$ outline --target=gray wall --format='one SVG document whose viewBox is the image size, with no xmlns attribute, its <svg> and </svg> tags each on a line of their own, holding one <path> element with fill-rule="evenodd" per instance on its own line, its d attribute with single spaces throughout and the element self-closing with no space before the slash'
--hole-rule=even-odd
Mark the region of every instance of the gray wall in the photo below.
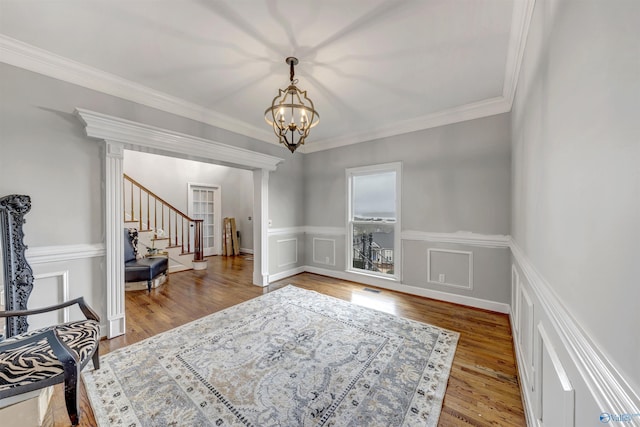
<svg viewBox="0 0 640 427">
<path fill-rule="evenodd" d="M 270 216 L 282 226 L 296 226 L 302 221 L 302 181 L 299 176 L 302 160 L 300 156 L 283 156 L 283 148 L 150 108 L 4 64 L 0 64 L 0 195 L 22 193 L 32 196 L 33 208 L 27 217 L 25 242 L 33 249 L 53 248 L 57 250 L 70 245 L 90 245 L 104 243 L 104 207 L 101 183 L 103 171 L 101 159 L 102 142 L 85 137 L 83 124 L 73 114 L 74 108 L 79 107 L 268 154 L 286 158 L 277 171 L 270 173 Z M 106 319 L 104 256 L 86 258 L 82 261 L 68 260 L 37 265 L 40 274 L 68 271 L 70 293 L 87 295 L 88 302 Z M 84 263 L 81 268 L 77 266 L 78 261 Z"/>
<path fill-rule="evenodd" d="M 559 2 L 540 0 L 536 3 L 512 115 L 513 167 L 512 237 L 525 255 L 514 262 L 533 265 L 543 280 L 523 280 L 522 289 L 549 288 L 593 345 L 637 394 L 640 389 L 640 313 L 638 309 L 640 266 L 640 51 L 638 27 L 640 23 L 640 1 L 624 1 L 576 0 Z M 575 425 L 598 425 L 596 412 L 611 410 L 605 407 L 578 407 L 589 392 L 586 388 L 577 391 L 576 415 L 582 420 Z M 548 316 L 535 295 L 533 299 L 535 323 L 548 324 Z M 582 380 L 577 372 L 570 380 L 579 386 Z M 574 371 L 571 359 L 565 356 L 562 361 Z M 555 344 L 560 349 L 564 344 L 558 339 Z"/>
<path fill-rule="evenodd" d="M 240 231 L 241 240 L 240 244 L 243 249 L 253 249 L 253 220 L 247 219 L 253 216 L 253 179 L 251 171 L 182 159 L 126 150 L 124 155 L 123 172 L 142 184 L 171 204 L 185 213 L 188 212 L 188 182 L 203 184 L 218 185 L 221 189 L 221 217 L 235 217 L 238 231 Z"/>
<path fill-rule="evenodd" d="M 510 222 L 510 169 L 509 116 L 504 114 L 496 116 L 436 128 L 305 155 L 305 224 L 313 226 L 344 226 L 346 217 L 346 193 L 345 168 L 400 161 L 403 168 L 402 185 L 402 229 L 435 232 L 454 232 L 462 230 L 485 234 L 508 234 Z"/>
<path fill-rule="evenodd" d="M 508 114 L 485 118 L 305 155 L 304 161 L 305 179 L 305 226 L 346 228 L 346 168 L 400 161 L 402 165 L 402 229 L 427 233 L 453 233 L 461 231 L 490 235 L 508 235 L 510 225 L 510 123 Z M 436 242 L 402 239 L 403 284 L 503 303 L 509 302 L 509 254 L 505 248 L 489 248 L 467 245 L 443 245 Z M 426 273 L 428 248 L 450 247 L 472 252 L 474 256 L 474 279 L 473 290 L 430 283 Z M 346 270 L 345 235 L 306 233 L 305 252 L 306 265 L 337 272 Z M 314 247 L 313 238 L 330 239 L 335 250 L 335 262 L 325 263 L 327 256 L 333 261 L 333 251 L 328 250 L 325 239 Z"/>
</svg>

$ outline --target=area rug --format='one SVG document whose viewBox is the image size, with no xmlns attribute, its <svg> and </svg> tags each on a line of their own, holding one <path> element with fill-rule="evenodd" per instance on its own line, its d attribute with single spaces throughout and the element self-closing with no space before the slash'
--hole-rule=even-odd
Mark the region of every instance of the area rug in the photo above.
<svg viewBox="0 0 640 427">
<path fill-rule="evenodd" d="M 283 288 L 110 353 L 101 358 L 101 369 L 82 373 L 95 417 L 101 426 L 436 426 L 438 420 L 459 333 L 366 308 L 314 292 L 288 286 Z"/>
</svg>

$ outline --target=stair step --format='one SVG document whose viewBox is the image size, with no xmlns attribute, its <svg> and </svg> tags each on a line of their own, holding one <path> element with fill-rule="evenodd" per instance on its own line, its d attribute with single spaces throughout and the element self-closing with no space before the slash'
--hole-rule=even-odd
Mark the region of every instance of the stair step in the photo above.
<svg viewBox="0 0 640 427">
<path fill-rule="evenodd" d="M 157 241 L 160 240 L 170 240 L 170 238 L 168 237 L 162 237 L 158 238 L 152 238 L 151 240 Z"/>
</svg>

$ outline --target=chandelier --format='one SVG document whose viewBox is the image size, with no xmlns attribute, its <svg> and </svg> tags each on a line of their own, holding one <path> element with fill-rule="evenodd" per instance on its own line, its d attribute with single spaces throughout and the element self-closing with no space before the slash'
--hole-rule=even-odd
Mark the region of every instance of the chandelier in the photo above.
<svg viewBox="0 0 640 427">
<path fill-rule="evenodd" d="M 290 83 L 288 87 L 284 89 L 279 89 L 279 93 L 273 100 L 271 106 L 265 110 L 265 119 L 273 128 L 274 132 L 279 139 L 279 142 L 283 144 L 293 153 L 300 145 L 304 144 L 305 140 L 309 134 L 310 129 L 318 124 L 319 120 L 319 114 L 314 108 L 314 104 L 307 96 L 307 92 L 301 90 L 296 87 L 297 79 L 294 79 L 294 66 L 298 64 L 298 59 L 294 57 L 288 57 L 285 61 L 290 67 Z"/>
</svg>

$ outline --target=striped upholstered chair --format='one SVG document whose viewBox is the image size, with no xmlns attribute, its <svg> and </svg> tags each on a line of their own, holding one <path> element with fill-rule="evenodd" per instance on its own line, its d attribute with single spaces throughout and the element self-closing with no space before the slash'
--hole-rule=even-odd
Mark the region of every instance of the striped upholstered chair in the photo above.
<svg viewBox="0 0 640 427">
<path fill-rule="evenodd" d="M 19 334 L 0 342 L 0 399 L 4 399 L 3 406 L 19 401 L 30 392 L 63 382 L 64 386 L 66 406 L 72 426 L 79 423 L 78 396 L 78 383 L 80 372 L 91 359 L 95 369 L 99 369 L 99 318 L 81 297 L 55 306 L 33 310 L 9 311 L 0 311 L 0 317 L 10 317 L 27 316 L 65 308 L 77 304 L 87 319 L 65 323 Z"/>
<path fill-rule="evenodd" d="M 0 335 L 0 408 L 31 398 L 37 390 L 59 383 L 64 383 L 66 405 L 71 423 L 77 426 L 79 419 L 77 386 L 81 369 L 92 359 L 95 370 L 99 368 L 99 319 L 96 313 L 87 305 L 82 297 L 49 307 L 28 310 L 26 305 L 34 283 L 33 272 L 25 257 L 26 246 L 23 241 L 24 216 L 31 208 L 30 197 L 25 195 L 11 195 L 0 198 L 0 230 L 1 256 L 3 265 L 5 298 L 3 302 L 6 311 L 0 311 L 0 320 L 5 320 L 4 334 Z M 28 316 L 63 309 L 77 304 L 87 320 L 79 320 L 29 331 Z"/>
</svg>

